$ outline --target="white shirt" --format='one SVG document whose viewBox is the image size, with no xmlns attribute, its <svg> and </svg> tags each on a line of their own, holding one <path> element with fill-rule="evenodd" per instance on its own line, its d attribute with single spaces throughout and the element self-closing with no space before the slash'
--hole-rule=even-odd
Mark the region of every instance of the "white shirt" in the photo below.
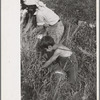
<svg viewBox="0 0 100 100">
<path fill-rule="evenodd" d="M 46 7 L 41 7 L 37 9 L 36 13 L 37 21 L 37 25 L 42 25 L 46 24 L 53 25 L 57 23 L 59 19 L 59 16 L 55 13 L 53 13 L 55 12 L 50 9 Z"/>
<path fill-rule="evenodd" d="M 23 0 L 26 5 L 36 5 L 39 1 L 40 0 Z"/>
</svg>

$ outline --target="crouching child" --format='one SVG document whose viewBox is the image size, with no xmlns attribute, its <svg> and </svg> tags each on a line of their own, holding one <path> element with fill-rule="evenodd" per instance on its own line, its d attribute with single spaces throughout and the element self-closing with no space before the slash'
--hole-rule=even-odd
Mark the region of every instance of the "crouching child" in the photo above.
<svg viewBox="0 0 100 100">
<path fill-rule="evenodd" d="M 41 39 L 40 46 L 39 44 L 40 48 L 41 48 L 45 50 L 46 52 L 50 52 L 54 51 L 53 54 L 49 59 L 49 60 L 46 61 L 42 67 L 42 69 L 49 67 L 49 65 L 53 63 L 53 62 L 59 58 L 60 58 L 59 61 L 61 63 L 63 64 L 60 64 L 60 66 L 62 69 L 66 74 L 68 78 L 68 81 L 72 83 L 76 81 L 78 68 L 77 60 L 75 54 L 76 53 L 74 53 L 67 47 L 61 44 L 59 44 L 59 45 L 55 47 L 54 45 L 55 45 L 53 38 L 49 36 L 45 36 Z"/>
</svg>

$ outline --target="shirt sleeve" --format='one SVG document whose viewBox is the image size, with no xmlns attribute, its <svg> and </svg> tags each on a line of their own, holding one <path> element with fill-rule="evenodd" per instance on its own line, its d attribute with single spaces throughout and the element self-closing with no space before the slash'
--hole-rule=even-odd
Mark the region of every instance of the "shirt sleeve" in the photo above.
<svg viewBox="0 0 100 100">
<path fill-rule="evenodd" d="M 37 18 L 37 24 L 38 26 L 46 24 L 44 22 L 44 19 L 42 13 L 38 13 L 36 16 Z"/>
</svg>

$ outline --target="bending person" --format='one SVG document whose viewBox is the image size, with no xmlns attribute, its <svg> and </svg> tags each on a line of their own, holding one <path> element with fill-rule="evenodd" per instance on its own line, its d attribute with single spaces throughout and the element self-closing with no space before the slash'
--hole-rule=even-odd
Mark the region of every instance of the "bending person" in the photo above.
<svg viewBox="0 0 100 100">
<path fill-rule="evenodd" d="M 53 48 L 54 44 L 55 44 L 53 38 L 49 36 L 44 36 L 41 40 L 40 44 L 40 48 L 44 49 L 47 51 L 45 52 L 50 52 L 54 51 L 54 52 L 51 58 L 46 62 L 45 63 L 42 67 L 42 68 L 46 68 L 47 67 L 51 64 L 59 57 L 64 58 L 62 59 L 58 60 L 61 61 L 62 64 L 60 65 L 64 67 L 61 68 L 64 69 L 64 70 L 67 74 L 69 82 L 73 82 L 72 83 L 76 81 L 77 75 L 78 65 L 75 54 L 68 48 L 67 47 L 63 45 L 59 45 L 57 48 Z M 67 61 L 66 66 L 65 63 L 63 63 L 64 59 Z M 69 66 L 68 63 L 68 62 L 70 62 Z"/>
<path fill-rule="evenodd" d="M 46 6 L 43 2 L 39 1 L 37 2 L 33 2 L 31 3 L 25 2 L 26 5 L 35 5 L 38 7 L 34 10 L 36 10 L 36 12 L 32 14 L 36 15 L 36 17 L 37 25 L 36 30 L 38 34 L 40 32 L 45 34 L 46 36 L 47 34 L 53 38 L 56 44 L 59 44 L 59 40 L 60 41 L 64 31 L 64 26 L 58 15 L 53 11 L 47 7 Z M 44 31 L 44 32 L 41 31 L 45 30 Z"/>
</svg>

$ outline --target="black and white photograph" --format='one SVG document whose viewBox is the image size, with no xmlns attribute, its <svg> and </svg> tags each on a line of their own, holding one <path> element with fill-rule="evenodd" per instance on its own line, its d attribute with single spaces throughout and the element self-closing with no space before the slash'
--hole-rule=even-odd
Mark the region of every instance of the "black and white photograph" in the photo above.
<svg viewBox="0 0 100 100">
<path fill-rule="evenodd" d="M 21 57 L 20 61 L 21 77 L 21 83 L 20 81 L 21 87 L 21 100 L 97 100 L 97 37 L 97 32 L 96 5 L 96 0 L 20 0 L 20 53 Z"/>
<path fill-rule="evenodd" d="M 97 83 L 96 76 L 97 72 L 96 71 L 96 52 L 97 48 L 96 41 L 96 0 L 40 0 L 21 0 L 20 3 L 20 25 L 21 31 L 20 29 L 21 55 L 21 100 L 95 100 L 97 99 L 96 94 L 96 81 Z"/>
</svg>

